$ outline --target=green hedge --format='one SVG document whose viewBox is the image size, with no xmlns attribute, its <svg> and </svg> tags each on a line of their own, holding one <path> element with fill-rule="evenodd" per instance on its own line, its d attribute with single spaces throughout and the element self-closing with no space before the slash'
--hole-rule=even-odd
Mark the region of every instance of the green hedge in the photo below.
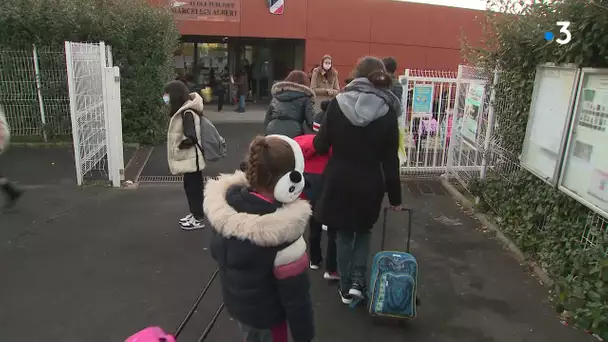
<svg viewBox="0 0 608 342">
<path fill-rule="evenodd" d="M 114 65 L 121 68 L 122 113 L 123 117 L 123 134 L 126 141 L 152 144 L 163 140 L 165 123 L 161 94 L 163 84 L 173 77 L 173 53 L 177 47 L 179 36 L 172 13 L 166 9 L 151 6 L 144 0 L 3 0 L 0 12 L 0 46 L 18 49 L 31 49 L 32 44 L 42 47 L 62 48 L 65 40 L 85 42 L 94 42 L 103 41 L 112 46 Z"/>
<path fill-rule="evenodd" d="M 507 176 L 490 173 L 485 181 L 472 185 L 473 192 L 491 203 L 499 225 L 519 246 L 527 255 L 537 261 L 557 283 L 559 290 L 553 295 L 558 309 L 563 315 L 573 319 L 580 328 L 592 330 L 608 340 L 608 262 L 606 258 L 608 243 L 605 232 L 597 235 L 595 247 L 585 248 L 580 239 L 585 232 L 586 221 L 589 210 L 574 200 L 522 169 L 514 174 Z M 516 154 L 521 151 L 526 128 L 536 67 L 544 62 L 563 63 L 574 63 L 581 67 L 608 67 L 608 9 L 597 6 L 586 0 L 565 0 L 544 4 L 525 5 L 516 15 L 490 13 L 486 16 L 484 41 L 482 45 L 465 44 L 465 51 L 471 64 L 483 67 L 490 74 L 497 66 L 501 71 L 500 83 L 497 89 L 497 98 L 506 98 L 509 105 L 495 107 L 499 125 L 496 132 L 501 143 Z M 571 21 L 572 40 L 568 45 L 562 45 L 544 40 L 544 32 L 549 30 L 560 36 L 556 21 Z M 504 0 L 495 3 L 504 7 L 509 1 Z"/>
</svg>

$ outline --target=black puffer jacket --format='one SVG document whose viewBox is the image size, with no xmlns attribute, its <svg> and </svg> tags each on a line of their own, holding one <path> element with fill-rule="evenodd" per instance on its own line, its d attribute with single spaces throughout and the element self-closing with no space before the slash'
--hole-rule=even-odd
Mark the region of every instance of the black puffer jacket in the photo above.
<svg viewBox="0 0 608 342">
<path fill-rule="evenodd" d="M 311 211 L 309 204 L 302 200 L 280 206 L 261 198 L 251 191 L 242 171 L 236 173 L 223 175 L 216 180 L 211 180 L 206 184 L 204 209 L 206 215 L 213 228 L 211 246 L 211 252 L 218 265 L 223 297 L 226 308 L 232 317 L 241 323 L 257 329 L 268 329 L 287 321 L 294 342 L 310 342 L 314 336 L 314 325 L 312 304 L 309 292 L 308 261 L 305 242 L 302 236 L 305 230 Z"/>
<path fill-rule="evenodd" d="M 274 84 L 271 90 L 273 97 L 267 111 L 264 122 L 265 130 L 265 135 L 274 134 L 282 134 L 292 138 L 300 135 L 313 133 L 312 126 L 315 113 L 314 105 L 315 101 L 315 95 L 311 88 L 295 83 L 286 81 L 282 81 Z"/>
</svg>

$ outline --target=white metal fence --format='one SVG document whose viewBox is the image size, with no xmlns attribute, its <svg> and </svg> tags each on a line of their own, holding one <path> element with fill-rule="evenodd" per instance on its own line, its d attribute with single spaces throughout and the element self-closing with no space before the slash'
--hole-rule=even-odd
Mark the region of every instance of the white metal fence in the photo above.
<svg viewBox="0 0 608 342">
<path fill-rule="evenodd" d="M 452 137 L 449 148 L 449 155 L 446 170 L 446 176 L 451 179 L 455 179 L 472 197 L 476 181 L 489 177 L 515 185 L 515 180 L 525 172 L 520 165 L 519 152 L 514 146 L 509 146 L 502 142 L 493 132 L 500 125 L 507 125 L 511 123 L 501 121 L 500 113 L 505 113 L 513 110 L 513 100 L 512 90 L 506 82 L 500 82 L 500 75 L 497 71 L 492 75 L 487 75 L 474 68 L 462 66 L 459 69 L 457 97 L 455 101 L 455 116 L 459 123 L 454 126 Z M 597 237 L 608 230 L 608 220 L 595 212 L 588 210 L 585 225 L 585 229 L 581 236 L 581 243 L 583 248 L 594 245 Z M 468 106 L 465 99 L 469 88 L 476 85 L 483 85 L 484 90 L 483 99 L 479 109 L 476 125 L 471 125 L 477 129 L 474 135 L 471 128 L 467 130 L 466 122 Z M 482 193 L 483 200 L 499 217 L 503 214 L 500 202 Z M 538 230 L 548 229 L 548 223 L 541 220 L 538 224 Z"/>
<path fill-rule="evenodd" d="M 77 183 L 81 185 L 86 174 L 95 169 L 108 170 L 107 176 L 114 186 L 120 186 L 124 171 L 120 101 L 120 78 L 118 68 L 112 66 L 111 50 L 102 43 L 88 43 L 66 42 L 65 49 L 72 129 L 77 178 Z"/>
<path fill-rule="evenodd" d="M 69 100 L 67 88 L 67 78 L 64 51 L 60 49 L 40 48 L 34 46 L 30 49 L 18 50 L 0 47 L 0 104 L 4 107 L 11 130 L 11 134 L 15 136 L 40 137 L 46 139 L 53 136 L 67 136 L 71 133 L 70 122 Z"/>
</svg>

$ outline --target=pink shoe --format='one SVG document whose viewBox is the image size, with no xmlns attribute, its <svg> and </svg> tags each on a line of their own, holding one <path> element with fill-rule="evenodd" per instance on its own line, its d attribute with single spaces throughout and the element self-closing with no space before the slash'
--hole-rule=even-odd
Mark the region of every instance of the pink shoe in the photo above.
<svg viewBox="0 0 608 342">
<path fill-rule="evenodd" d="M 158 341 L 167 342 L 175 342 L 175 338 L 172 336 L 164 332 L 161 328 L 157 327 L 149 327 L 144 329 L 133 335 L 125 340 L 125 342 L 160 342 Z"/>
</svg>

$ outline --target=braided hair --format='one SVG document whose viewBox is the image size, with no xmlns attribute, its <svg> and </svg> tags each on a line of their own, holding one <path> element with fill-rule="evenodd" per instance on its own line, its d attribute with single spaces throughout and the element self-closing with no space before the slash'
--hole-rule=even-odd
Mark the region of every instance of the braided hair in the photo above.
<svg viewBox="0 0 608 342">
<path fill-rule="evenodd" d="M 293 152 L 288 143 L 279 138 L 271 137 L 258 136 L 252 140 L 250 145 L 245 167 L 244 167 L 247 180 L 253 189 L 260 191 L 272 191 L 280 178 L 287 173 L 293 170 L 295 166 L 295 160 Z"/>
</svg>

